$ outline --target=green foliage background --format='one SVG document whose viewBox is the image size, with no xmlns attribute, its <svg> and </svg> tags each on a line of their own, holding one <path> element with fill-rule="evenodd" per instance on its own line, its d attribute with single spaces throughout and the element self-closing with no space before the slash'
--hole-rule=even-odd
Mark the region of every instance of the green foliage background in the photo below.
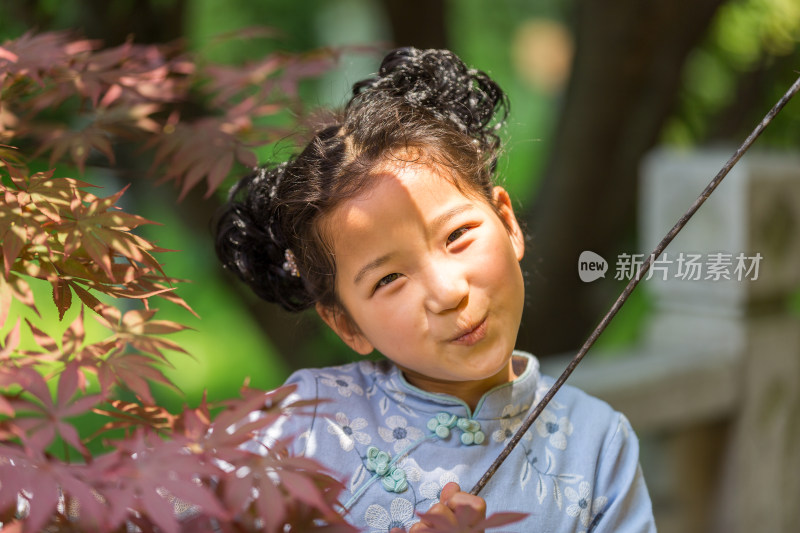
<svg viewBox="0 0 800 533">
<path fill-rule="evenodd" d="M 146 228 L 147 236 L 166 248 L 180 250 L 162 257 L 170 276 L 192 280 L 178 290 L 201 317 L 196 319 L 180 309 L 162 306 L 161 318 L 183 322 L 195 329 L 174 336 L 195 358 L 173 357 L 175 368 L 167 372 L 194 404 L 206 389 L 211 400 L 233 396 L 246 377 L 256 387 L 272 388 L 283 382 L 291 369 L 285 359 L 276 355 L 269 339 L 263 334 L 226 283 L 219 283 L 210 229 L 189 227 L 176 213 L 177 192 L 142 180 L 135 183 L 137 204 L 125 208 L 164 225 Z M 391 36 L 385 12 L 378 0 L 305 1 L 186 0 L 185 38 L 189 47 L 210 60 L 237 63 L 255 59 L 277 49 L 300 51 L 322 46 L 377 45 L 376 50 L 344 53 L 336 70 L 301 88 L 309 107 L 344 104 L 349 84 L 376 70 L 382 50 L 389 47 Z M 501 173 L 518 207 L 533 200 L 552 137 L 562 93 L 532 86 L 513 61 L 513 46 L 523 24 L 537 19 L 568 26 L 572 1 L 452 0 L 448 4 L 448 36 L 452 47 L 466 62 L 489 72 L 509 94 L 513 111 L 506 133 L 508 151 L 501 163 Z M 704 45 L 694 52 L 686 71 L 678 110 L 664 132 L 664 142 L 689 147 L 708 140 L 717 113 L 735 103 L 737 82 L 744 73 L 771 62 L 800 59 L 797 43 L 800 39 L 800 5 L 794 0 L 739 0 L 724 4 Z M 634 340 L 647 309 L 647 295 L 639 290 L 601 339 L 603 346 L 617 346 Z M 36 9 L 49 26 L 39 30 L 64 29 L 85 30 L 80 2 L 37 1 Z M 800 137 L 795 127 L 799 112 L 796 105 L 788 117 L 765 134 L 764 144 L 795 148 Z M 13 2 L 0 4 L 0 42 L 32 29 L 13 17 Z M 214 37 L 258 24 L 276 29 L 275 37 L 218 43 Z M 355 358 L 328 332 L 320 340 L 320 365 Z M 89 168 L 84 179 L 116 190 L 125 185 L 101 169 Z M 292 144 L 288 141 L 261 150 L 261 160 L 285 157 Z M 765 110 L 785 89 L 775 82 L 760 96 Z M 165 404 L 179 405 L 180 399 L 171 391 L 159 390 Z M 66 317 L 61 324 L 53 315 L 51 334 L 64 329 L 73 317 Z M 131 11 L 134 1 L 114 0 L 113 5 L 123 12 Z M 170 6 L 177 0 L 162 0 L 161 5 Z M 71 170 L 59 167 L 63 176 Z"/>
</svg>

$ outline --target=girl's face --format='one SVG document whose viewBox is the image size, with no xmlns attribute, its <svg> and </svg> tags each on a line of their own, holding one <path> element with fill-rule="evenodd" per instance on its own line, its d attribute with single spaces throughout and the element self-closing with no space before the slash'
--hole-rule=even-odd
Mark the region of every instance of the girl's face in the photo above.
<svg viewBox="0 0 800 533">
<path fill-rule="evenodd" d="M 337 268 L 336 291 L 346 313 L 337 313 L 318 304 L 317 311 L 345 342 L 362 355 L 376 349 L 400 366 L 409 382 L 427 391 L 450 393 L 473 405 L 488 389 L 515 378 L 510 362 L 523 310 L 524 290 L 520 262 L 524 251 L 523 237 L 505 190 L 497 186 L 492 193 L 497 210 L 475 194 L 465 195 L 435 167 L 418 163 L 398 163 L 387 167 L 375 177 L 376 183 L 367 192 L 338 206 L 326 220 L 325 230 L 332 241 Z"/>
</svg>

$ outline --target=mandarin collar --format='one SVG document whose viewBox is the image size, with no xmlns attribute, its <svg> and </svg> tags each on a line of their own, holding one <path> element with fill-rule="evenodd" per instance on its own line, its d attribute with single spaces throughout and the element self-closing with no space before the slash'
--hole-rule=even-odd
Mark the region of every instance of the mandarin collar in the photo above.
<svg viewBox="0 0 800 533">
<path fill-rule="evenodd" d="M 409 383 L 397 365 L 375 364 L 376 385 L 389 397 L 413 411 L 431 415 L 444 411 L 459 416 L 479 420 L 489 420 L 498 419 L 527 410 L 534 400 L 540 387 L 539 361 L 529 353 L 515 350 L 512 354 L 516 364 L 525 367 L 515 380 L 497 386 L 486 392 L 479 401 L 474 412 L 470 408 L 464 401 L 450 394 L 427 392 Z"/>
</svg>

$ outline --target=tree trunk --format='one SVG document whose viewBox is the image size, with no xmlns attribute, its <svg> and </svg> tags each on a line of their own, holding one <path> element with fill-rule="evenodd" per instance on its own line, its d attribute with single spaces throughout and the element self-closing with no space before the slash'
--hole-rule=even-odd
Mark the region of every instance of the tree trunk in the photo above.
<svg viewBox="0 0 800 533">
<path fill-rule="evenodd" d="M 105 0 L 84 0 L 80 6 L 81 31 L 88 37 L 101 39 L 108 47 L 121 44 L 131 37 L 137 43 L 164 43 L 173 41 L 184 35 L 184 23 L 186 11 L 186 0 L 178 0 L 170 2 L 162 2 L 155 0 L 148 0 L 122 3 Z"/>
<path fill-rule="evenodd" d="M 386 10 L 389 17 L 393 35 L 393 42 L 395 46 L 413 46 L 419 48 L 447 48 L 447 43 L 444 0 L 386 0 Z"/>
<path fill-rule="evenodd" d="M 576 349 L 596 324 L 620 287 L 612 283 L 617 253 L 636 251 L 628 233 L 634 223 L 638 165 L 643 154 L 657 142 L 658 136 L 675 103 L 684 64 L 690 52 L 704 36 L 714 13 L 724 0 L 578 1 L 576 17 L 576 54 L 548 165 L 535 205 L 524 217 L 532 236 L 524 266 L 529 275 L 528 304 L 519 336 L 519 346 L 541 355 Z M 602 255 L 610 265 L 604 282 L 583 283 L 577 275 L 578 256 L 586 249 Z"/>
</svg>

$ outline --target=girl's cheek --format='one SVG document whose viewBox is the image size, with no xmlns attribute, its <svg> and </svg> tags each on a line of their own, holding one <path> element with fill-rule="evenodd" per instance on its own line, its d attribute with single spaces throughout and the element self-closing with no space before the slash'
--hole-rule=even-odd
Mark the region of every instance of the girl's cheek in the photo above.
<svg viewBox="0 0 800 533">
<path fill-rule="evenodd" d="M 481 246 L 477 247 L 475 246 L 478 258 L 481 262 L 483 267 L 493 270 L 504 263 L 505 258 L 507 251 L 505 247 L 495 239 L 483 239 L 481 242 Z"/>
<path fill-rule="evenodd" d="M 410 298 L 406 286 L 401 291 L 394 291 L 390 294 L 382 294 L 380 299 L 372 298 L 372 305 L 366 306 L 365 311 L 368 319 L 385 320 L 390 320 L 389 324 L 397 324 L 403 317 L 410 304 Z"/>
</svg>

